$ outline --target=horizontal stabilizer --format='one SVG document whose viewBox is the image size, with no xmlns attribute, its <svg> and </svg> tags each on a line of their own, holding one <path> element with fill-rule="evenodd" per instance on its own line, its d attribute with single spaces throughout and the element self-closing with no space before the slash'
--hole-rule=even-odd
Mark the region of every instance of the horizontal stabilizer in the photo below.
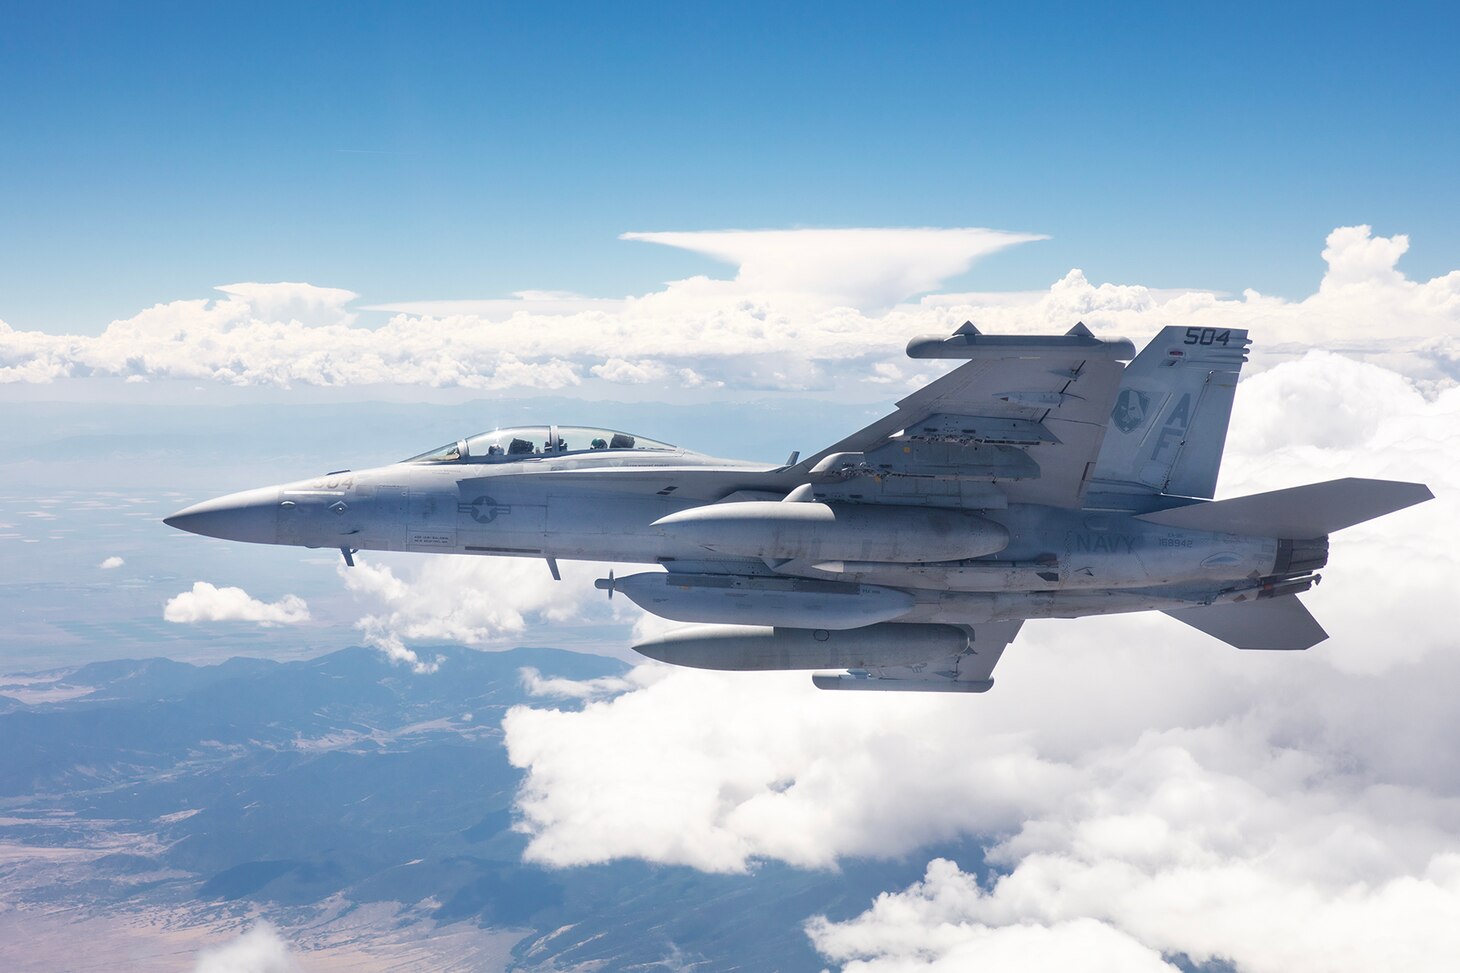
<svg viewBox="0 0 1460 973">
<path fill-rule="evenodd" d="M 1310 648 L 1328 637 L 1326 632 L 1296 596 L 1289 595 L 1276 598 L 1175 610 L 1164 612 L 1172 617 L 1222 641 L 1241 649 L 1266 650 L 1300 650 Z"/>
<path fill-rule="evenodd" d="M 1140 520 L 1177 528 L 1284 538 L 1316 538 L 1433 498 L 1432 492 L 1423 484 L 1372 479 L 1346 478 L 1231 499 L 1195 504 L 1139 515 Z"/>
</svg>

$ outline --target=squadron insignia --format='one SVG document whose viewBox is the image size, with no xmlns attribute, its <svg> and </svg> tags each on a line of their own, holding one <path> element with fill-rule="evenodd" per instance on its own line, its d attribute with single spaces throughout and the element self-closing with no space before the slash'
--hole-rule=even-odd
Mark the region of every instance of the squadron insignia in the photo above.
<svg viewBox="0 0 1460 973">
<path fill-rule="evenodd" d="M 1125 389 L 1119 395 L 1112 413 L 1112 423 L 1123 433 L 1130 433 L 1144 424 L 1149 406 L 1150 398 L 1148 393 L 1131 389 Z"/>
</svg>

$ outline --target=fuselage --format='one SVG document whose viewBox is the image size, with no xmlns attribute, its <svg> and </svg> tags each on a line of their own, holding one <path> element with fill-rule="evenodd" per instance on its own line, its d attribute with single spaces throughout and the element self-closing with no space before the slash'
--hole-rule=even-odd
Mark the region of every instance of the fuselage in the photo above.
<svg viewBox="0 0 1460 973">
<path fill-rule="evenodd" d="M 1187 530 L 1146 523 L 1127 511 L 1012 504 L 968 511 L 890 504 L 810 502 L 816 507 L 790 508 L 787 496 L 800 482 L 782 467 L 717 459 L 673 448 L 603 450 L 483 457 L 441 454 L 371 469 L 340 471 L 305 480 L 232 494 L 180 511 L 167 522 L 193 532 L 243 541 L 356 551 L 401 551 L 654 564 L 668 572 L 622 578 L 613 586 L 652 612 L 680 620 L 845 628 L 876 621 L 966 623 L 1040 617 L 1064 617 L 1200 605 L 1253 596 L 1293 572 L 1293 544 L 1272 538 Z M 717 516 L 734 504 L 735 520 Z M 821 519 L 806 527 L 807 513 Z"/>
<path fill-rule="evenodd" d="M 1164 327 L 1138 355 L 1128 339 L 1101 338 L 1080 323 L 1061 335 L 985 335 L 969 321 L 950 336 L 923 336 L 908 343 L 909 357 L 961 359 L 963 363 L 897 401 L 895 410 L 801 460 L 797 453 L 780 466 L 714 459 L 626 432 L 549 424 L 483 432 L 400 463 L 233 494 L 180 511 L 167 522 L 194 532 L 245 541 L 339 549 L 348 565 L 358 550 L 543 558 L 556 579 L 559 559 L 650 565 L 594 582 L 663 618 L 697 624 L 634 644 L 643 656 L 676 664 L 730 670 L 832 668 L 812 679 L 820 689 L 982 692 L 992 686 L 992 670 L 1026 619 L 1162 610 L 1191 627 L 1242 649 L 1305 650 L 1328 636 L 1296 596 L 1318 582 L 1331 532 L 1432 498 L 1424 484 L 1346 478 L 1217 501 L 1213 499 L 1237 382 L 1251 340 L 1240 328 Z"/>
</svg>

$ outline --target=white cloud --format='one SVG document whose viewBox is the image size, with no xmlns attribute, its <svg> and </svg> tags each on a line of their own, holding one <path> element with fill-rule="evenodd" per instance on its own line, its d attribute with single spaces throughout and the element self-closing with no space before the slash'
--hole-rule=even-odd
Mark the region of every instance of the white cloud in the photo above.
<svg viewBox="0 0 1460 973">
<path fill-rule="evenodd" d="M 1460 731 L 1452 698 L 1460 667 L 1450 612 L 1460 553 L 1447 539 L 1460 531 L 1460 387 L 1436 388 L 1376 364 L 1312 350 L 1243 380 L 1219 494 L 1232 496 L 1333 477 L 1374 476 L 1427 482 L 1438 499 L 1337 535 L 1323 585 L 1303 598 L 1334 637 L 1306 653 L 1242 653 L 1156 614 L 1030 623 L 1001 663 L 996 689 L 980 698 L 818 693 L 803 674 L 726 674 L 643 666 L 630 673 L 631 690 L 569 710 L 518 706 L 503 720 L 510 758 L 528 774 L 517 799 L 532 859 L 558 868 L 628 857 L 734 873 L 768 860 L 828 869 L 847 857 L 904 857 L 935 843 L 970 837 L 984 843 L 1003 878 L 980 887 L 973 869 L 935 861 L 922 884 L 880 897 L 865 914 L 845 922 L 813 921 L 807 929 L 828 961 L 858 972 L 939 969 L 1169 969 L 1163 956 L 1227 957 L 1242 971 L 1443 969 L 1460 944 L 1460 756 L 1448 744 Z"/>
<path fill-rule="evenodd" d="M 562 582 L 554 581 L 543 560 L 450 555 L 393 560 L 387 555 L 374 555 L 369 562 L 358 558 L 354 568 L 338 567 L 339 576 L 367 612 L 357 624 L 366 642 L 419 672 L 435 672 L 436 664 L 422 661 L 407 642 L 451 642 L 480 647 L 509 647 L 505 640 L 522 633 L 530 625 L 556 625 L 593 618 L 604 620 L 632 617 L 640 612 L 623 598 L 611 603 L 592 583 L 614 566 L 579 562 L 561 563 Z"/>
<path fill-rule="evenodd" d="M 978 900 L 978 887 L 950 861 L 934 860 L 924 881 L 902 893 L 880 897 L 872 910 L 852 921 L 831 924 L 821 917 L 807 926 L 814 944 L 827 958 L 842 962 L 845 973 L 898 973 L 977 970 L 1063 973 L 1072 970 L 1118 973 L 1175 973 L 1176 968 L 1164 961 L 1159 953 L 1107 923 L 1083 917 L 1049 924 L 1020 923 L 988 924 L 971 921 L 967 905 Z"/>
<path fill-rule="evenodd" d="M 1053 935 L 1077 922 L 1095 922 L 1112 933 L 1097 955 L 1109 962 L 1120 948 L 1139 946 L 1155 961 L 1157 954 L 1183 954 L 1200 963 L 1222 958 L 1251 973 L 1449 969 L 1460 950 L 1460 854 L 1444 848 L 1447 838 L 1405 806 L 1410 795 L 1383 789 L 1314 788 L 1304 776 L 1321 769 L 1299 752 L 1276 751 L 1253 767 L 1214 769 L 1234 756 L 1202 752 L 1232 747 L 1227 727 L 1198 732 L 1151 734 L 1131 748 L 1093 760 L 1063 806 L 1048 810 L 991 851 L 990 858 L 1011 868 L 986 886 L 948 860 L 933 860 L 923 881 L 901 892 L 881 895 L 865 913 L 843 923 L 814 917 L 807 930 L 820 952 L 851 970 L 972 968 L 975 963 L 999 968 L 997 946 L 1010 930 L 1044 929 Z"/>
<path fill-rule="evenodd" d="M 560 867 L 630 857 L 735 873 L 769 858 L 805 867 L 831 867 L 847 856 L 899 857 L 960 836 L 988 836 L 992 860 L 1008 877 L 979 893 L 975 879 L 942 865 L 929 870 L 938 894 L 911 892 L 848 924 L 812 923 L 813 939 L 828 959 L 857 970 L 1005 968 L 1010 949 L 1031 951 L 1024 968 L 1053 968 L 1073 949 L 1091 952 L 1076 968 L 1155 969 L 1159 953 L 1233 957 L 1241 970 L 1364 970 L 1384 967 L 1443 968 L 1460 925 L 1460 762 L 1446 744 L 1460 729 L 1449 689 L 1460 676 L 1452 639 L 1430 640 L 1430 656 L 1376 675 L 1344 673 L 1317 649 L 1303 656 L 1237 653 L 1155 616 L 1035 626 L 1007 658 L 994 693 L 977 699 L 816 693 L 803 676 L 700 673 L 644 665 L 628 677 L 638 688 L 575 712 L 517 708 L 504 721 L 511 759 L 529 773 L 517 800 L 530 836 L 529 859 Z M 1396 628 L 1393 616 L 1380 614 L 1352 642 L 1372 644 L 1373 632 Z M 1393 642 L 1413 634 L 1400 622 Z"/>
<path fill-rule="evenodd" d="M 439 670 L 441 660 L 439 656 L 433 659 L 422 659 L 419 653 L 406 646 L 399 634 L 374 626 L 357 624 L 356 628 L 363 628 L 365 632 L 364 640 L 366 644 L 381 651 L 389 661 L 406 666 L 416 675 L 426 675 L 434 673 Z"/>
<path fill-rule="evenodd" d="M 634 688 L 636 684 L 629 680 L 617 677 L 602 677 L 586 680 L 574 680 L 563 678 L 543 677 L 536 668 L 525 667 L 518 671 L 524 687 L 530 695 L 542 697 L 563 697 L 575 699 L 589 699 L 617 694 Z"/>
<path fill-rule="evenodd" d="M 1386 369 L 1323 352 L 1312 353 L 1241 382 L 1219 490 L 1221 496 L 1235 496 L 1326 479 L 1352 476 L 1425 482 L 1438 498 L 1406 512 L 1366 523 L 1333 535 L 1331 563 L 1322 586 L 1305 598 L 1332 634 L 1363 632 L 1369 639 L 1337 638 L 1317 649 L 1329 663 L 1352 672 L 1379 672 L 1396 665 L 1413 662 L 1454 643 L 1454 627 L 1434 608 L 1451 600 L 1460 557 L 1453 545 L 1435 540 L 1460 527 L 1460 386 L 1453 386 L 1429 398 L 1403 377 Z"/>
<path fill-rule="evenodd" d="M 979 761 L 976 755 L 1008 745 L 1005 740 L 975 739 L 958 762 L 924 740 L 963 729 L 948 699 L 932 699 L 914 712 L 902 699 L 878 695 L 847 702 L 841 695 L 812 694 L 806 674 L 724 674 L 641 666 L 628 677 L 643 687 L 574 712 L 522 707 L 511 710 L 503 722 L 511 761 L 528 772 L 517 802 L 531 836 L 529 859 L 560 867 L 632 857 L 723 872 L 745 871 L 757 858 L 775 858 L 806 867 L 830 867 L 841 854 L 903 854 L 931 841 L 1012 826 L 1019 805 L 1053 785 L 1036 761 L 1011 754 L 1007 767 Z"/>
<path fill-rule="evenodd" d="M 573 708 L 515 707 L 503 722 L 511 759 L 528 773 L 518 799 L 532 860 L 560 867 L 629 857 L 736 873 L 770 860 L 825 869 L 850 856 L 911 856 L 930 844 L 970 837 L 986 845 L 1004 878 L 981 886 L 966 867 L 934 862 L 918 887 L 888 893 L 859 918 L 809 927 L 828 961 L 862 971 L 1000 966 L 1163 969 L 1162 954 L 1231 957 L 1241 970 L 1419 968 L 1454 954 L 1460 821 L 1460 714 L 1452 703 L 1460 666 L 1450 614 L 1460 552 L 1450 541 L 1460 522 L 1460 273 L 1411 282 L 1396 269 L 1409 241 L 1353 226 L 1329 235 L 1323 285 L 1305 301 L 1091 284 L 1077 270 L 1037 295 L 944 295 L 874 315 L 838 303 L 837 283 L 743 272 L 733 281 L 687 280 L 617 306 L 521 312 L 500 326 L 478 317 L 396 317 L 378 332 L 353 326 L 342 301 L 288 314 L 339 315 L 333 322 L 282 325 L 240 292 L 217 304 L 166 305 L 114 326 L 137 340 L 127 359 L 120 343 L 0 332 L 0 369 L 29 381 L 53 373 L 180 374 L 233 381 L 486 383 L 667 382 L 684 375 L 741 388 L 834 385 L 881 401 L 927 377 L 910 374 L 900 349 L 910 333 L 947 331 L 969 316 L 988 331 L 1047 332 L 1082 318 L 1098 331 L 1140 338 L 1171 322 L 1254 328 L 1258 360 L 1240 389 L 1220 492 L 1224 497 L 1350 474 L 1426 481 L 1439 499 L 1336 536 L 1324 585 L 1303 598 L 1335 637 L 1305 654 L 1240 653 L 1158 615 L 1031 623 L 1002 662 L 994 692 L 976 698 L 817 693 L 803 674 L 721 674 L 641 666 L 621 681 L 523 678 L 535 695 L 574 698 Z M 591 608 L 593 566 L 565 565 L 561 586 L 535 561 L 435 558 L 400 567 L 365 564 L 342 575 L 367 608 L 365 637 L 396 659 L 427 670 L 409 641 L 499 645 L 538 621 L 558 624 L 621 608 Z M 890 271 L 857 300 L 880 300 L 900 277 Z M 775 249 L 741 252 L 746 267 Z M 642 615 L 637 631 L 662 624 Z"/>
<path fill-rule="evenodd" d="M 622 311 L 625 299 L 592 298 L 570 292 L 526 290 L 515 292 L 510 299 L 428 300 L 397 302 L 364 306 L 363 310 L 387 311 L 433 318 L 458 317 L 475 317 L 494 321 L 507 320 L 519 314 L 544 315 L 579 313 L 588 311 L 607 312 Z"/>
<path fill-rule="evenodd" d="M 275 283 L 246 282 L 221 286 L 216 289 L 248 306 L 253 313 L 270 320 L 297 321 L 309 324 L 353 323 L 355 316 L 345 308 L 360 295 L 344 289 L 320 287 L 306 283 L 279 282 Z"/>
<path fill-rule="evenodd" d="M 249 930 L 228 944 L 200 952 L 194 973 L 297 973 L 299 967 L 290 953 L 288 945 L 272 925 L 260 920 Z"/>
<path fill-rule="evenodd" d="M 548 620 L 567 621 L 575 614 L 577 601 L 568 593 L 583 590 L 582 577 L 555 583 L 542 561 L 448 555 L 410 562 L 407 577 L 399 577 L 388 564 L 360 561 L 355 567 L 338 569 L 349 591 L 385 609 L 366 617 L 359 626 L 366 631 L 387 630 L 407 639 L 449 641 L 478 645 L 525 629 L 528 615 L 540 614 Z M 589 565 L 569 568 L 580 574 L 597 570 Z"/>
<path fill-rule="evenodd" d="M 831 229 L 623 233 L 621 239 L 661 244 L 701 254 L 739 267 L 733 281 L 712 281 L 699 277 L 671 285 L 671 289 L 722 302 L 742 297 L 883 310 L 906 298 L 935 289 L 944 281 L 967 271 L 978 258 L 1018 244 L 1047 238 L 978 228 L 853 228 Z"/>
<path fill-rule="evenodd" d="M 103 570 L 111 570 L 119 568 L 125 564 L 124 559 L 119 556 L 108 556 L 97 566 Z"/>
<path fill-rule="evenodd" d="M 978 700 L 814 693 L 803 674 L 762 676 L 675 671 L 645 687 L 576 712 L 517 710 L 505 722 L 512 758 L 529 773 L 521 804 L 534 833 L 532 855 L 557 865 L 635 856 L 717 870 L 741 870 L 760 857 L 814 867 L 831 865 L 841 855 L 902 854 L 931 841 L 1009 828 L 1068 776 L 1069 768 L 1046 759 L 1116 735 L 1131 738 L 1148 728 L 1197 726 L 1268 705 L 1290 692 L 1349 703 L 1366 692 L 1407 692 L 1421 666 L 1446 656 L 1454 643 L 1453 626 L 1439 607 L 1451 601 L 1460 552 L 1442 539 L 1460 531 L 1460 386 L 1427 400 L 1402 378 L 1376 366 L 1316 353 L 1246 380 L 1240 392 L 1221 492 L 1232 496 L 1347 474 L 1427 481 L 1439 499 L 1337 535 L 1325 583 L 1304 598 L 1334 637 L 1303 657 L 1238 653 L 1159 615 L 1031 623 L 1001 665 L 997 690 Z M 576 805 L 581 795 L 642 788 L 667 795 L 653 814 L 642 816 L 637 802 L 601 805 L 590 815 Z M 1324 712 L 1313 720 L 1343 719 L 1381 738 L 1424 747 L 1415 729 L 1399 735 L 1350 714 Z M 1341 400 L 1359 389 L 1374 416 L 1346 419 Z M 636 639 L 673 625 L 643 616 Z M 1011 736 L 1001 727 L 1039 727 L 1038 746 L 1027 732 Z M 1276 416 L 1302 414 L 1294 431 Z M 1389 673 L 1391 682 L 1364 682 Z M 681 728 L 666 739 L 665 724 Z"/>
<path fill-rule="evenodd" d="M 1403 236 L 1377 237 L 1365 226 L 1336 229 L 1323 252 L 1330 267 L 1317 293 L 1297 302 L 1249 292 L 1232 299 L 1207 291 L 1168 291 L 1136 285 L 1093 284 L 1078 270 L 1033 294 L 933 295 L 915 304 L 895 304 L 959 272 L 980 254 L 1030 237 L 985 230 L 811 230 L 629 235 L 685 248 L 740 263 L 732 280 L 693 279 L 673 282 L 658 292 L 606 302 L 536 292 L 485 310 L 454 302 L 400 312 L 378 328 L 361 326 L 350 309 L 351 292 L 300 284 L 227 284 L 223 299 L 178 301 L 149 308 L 93 337 L 16 331 L 0 322 L 0 382 L 42 382 L 81 376 L 205 380 L 236 385 L 413 385 L 483 389 L 567 389 L 584 383 L 679 384 L 803 390 L 835 387 L 842 396 L 882 401 L 899 381 L 878 365 L 904 367 L 903 346 L 913 334 L 948 332 L 970 317 L 988 331 L 1050 332 L 1083 320 L 1099 333 L 1144 338 L 1170 322 L 1254 329 L 1259 341 L 1259 366 L 1315 346 L 1369 357 L 1432 381 L 1460 376 L 1460 270 L 1425 282 L 1409 281 L 1396 267 L 1409 242 Z"/>
<path fill-rule="evenodd" d="M 611 358 L 602 364 L 590 367 L 590 372 L 595 376 L 610 382 L 621 384 L 646 384 L 663 380 L 667 374 L 666 366 L 653 361 L 644 361 L 632 362 L 619 358 Z"/>
<path fill-rule="evenodd" d="M 217 587 L 208 582 L 196 581 L 191 590 L 175 595 L 165 604 L 163 616 L 165 621 L 182 624 L 219 621 L 242 621 L 253 622 L 265 627 L 299 624 L 309 621 L 310 616 L 306 601 L 289 593 L 276 602 L 269 603 L 254 598 L 239 587 Z"/>
</svg>

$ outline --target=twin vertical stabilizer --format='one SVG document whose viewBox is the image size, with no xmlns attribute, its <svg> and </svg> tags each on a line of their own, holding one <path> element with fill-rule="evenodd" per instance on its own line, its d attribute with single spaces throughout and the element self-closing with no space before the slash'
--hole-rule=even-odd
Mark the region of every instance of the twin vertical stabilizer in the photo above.
<svg viewBox="0 0 1460 973">
<path fill-rule="evenodd" d="M 1248 332 L 1242 329 L 1169 327 L 1162 330 L 1125 369 L 1092 480 L 1092 489 L 1126 493 L 1213 498 L 1240 370 L 1247 358 Z"/>
</svg>

